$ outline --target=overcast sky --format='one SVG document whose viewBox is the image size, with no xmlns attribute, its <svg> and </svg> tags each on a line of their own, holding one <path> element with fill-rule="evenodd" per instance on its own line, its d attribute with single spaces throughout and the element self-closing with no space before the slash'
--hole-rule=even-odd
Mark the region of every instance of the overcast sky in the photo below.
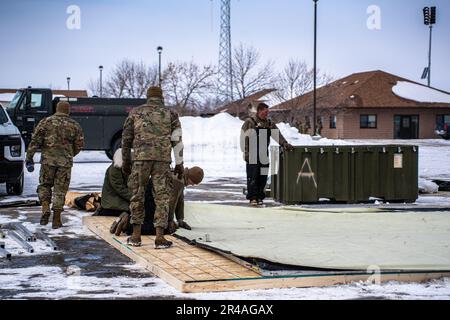
<svg viewBox="0 0 450 320">
<path fill-rule="evenodd" d="M 98 77 L 98 65 L 103 65 L 106 73 L 119 61 L 125 58 L 145 62 L 149 64 L 157 62 L 156 46 L 163 45 L 163 64 L 175 60 L 193 60 L 202 64 L 218 64 L 220 0 L 54 0 L 0 0 L 0 88 L 30 86 L 39 87 L 66 88 L 66 77 L 71 76 L 71 89 L 85 89 L 89 80 Z M 450 0 L 320 0 L 318 17 L 318 65 L 320 69 L 338 78 L 357 72 L 380 69 L 413 80 L 425 83 L 420 77 L 428 59 L 428 45 L 429 29 L 423 24 L 422 7 L 434 5 L 438 7 L 438 20 L 433 31 L 433 52 L 432 85 L 450 92 Z M 273 60 L 279 70 L 291 58 L 304 60 L 311 65 L 313 60 L 313 0 L 231 0 L 232 45 L 242 43 L 251 45 L 258 49 L 263 60 Z M 372 15 L 366 12 L 371 4 L 380 7 L 381 29 L 368 29 L 367 22 Z M 67 11 L 70 5 L 77 5 L 81 10 L 80 28 L 69 29 L 66 22 L 73 28 L 77 23 Z"/>
</svg>

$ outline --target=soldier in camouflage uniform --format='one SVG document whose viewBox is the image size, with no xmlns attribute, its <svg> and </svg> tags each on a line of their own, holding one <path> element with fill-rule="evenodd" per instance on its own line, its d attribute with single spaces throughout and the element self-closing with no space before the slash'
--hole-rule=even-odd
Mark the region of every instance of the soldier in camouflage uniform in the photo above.
<svg viewBox="0 0 450 320">
<path fill-rule="evenodd" d="M 62 227 L 61 216 L 71 177 L 71 169 L 73 165 L 73 157 L 79 153 L 84 145 L 83 133 L 79 124 L 74 120 L 69 118 L 70 106 L 69 102 L 61 101 L 57 105 L 55 114 L 40 121 L 35 130 L 31 141 L 27 151 L 26 162 L 26 166 L 29 172 L 34 170 L 33 156 L 39 148 L 41 151 L 41 163 L 39 183 L 37 191 L 42 208 L 41 225 L 47 225 L 50 217 L 50 203 L 52 203 L 53 217 L 52 228 L 56 229 Z"/>
<path fill-rule="evenodd" d="M 156 207 L 154 218 L 154 226 L 156 230 L 155 249 L 171 247 L 172 243 L 164 238 L 164 230 L 168 225 L 169 204 L 172 190 L 172 178 L 170 173 L 171 149 L 173 148 L 176 162 L 175 173 L 181 177 L 183 173 L 183 150 L 181 124 L 177 114 L 164 106 L 162 91 L 160 87 L 150 87 L 147 92 L 147 103 L 132 110 L 126 120 L 123 128 L 122 139 L 123 170 L 125 174 L 129 175 L 128 186 L 133 195 L 130 202 L 131 220 L 133 227 L 133 233 L 128 240 L 129 245 L 141 246 L 141 227 L 144 221 L 145 212 L 144 207 L 144 197 L 149 176 L 153 177 L 153 191 Z M 133 155 L 130 153 L 133 147 Z"/>
</svg>

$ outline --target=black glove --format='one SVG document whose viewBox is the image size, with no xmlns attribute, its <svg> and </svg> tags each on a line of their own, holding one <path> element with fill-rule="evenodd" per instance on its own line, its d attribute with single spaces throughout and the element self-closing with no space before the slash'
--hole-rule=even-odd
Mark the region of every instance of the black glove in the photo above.
<svg viewBox="0 0 450 320">
<path fill-rule="evenodd" d="M 177 164 L 174 169 L 174 173 L 177 175 L 178 179 L 181 179 L 183 177 L 184 169 L 183 163 L 179 164 Z"/>
<path fill-rule="evenodd" d="M 31 159 L 31 161 L 26 161 L 26 168 L 28 172 L 33 172 L 34 170 L 34 163 Z"/>
<path fill-rule="evenodd" d="M 289 152 L 294 150 L 294 148 L 291 144 L 287 143 L 286 142 L 283 146 L 284 149 Z"/>
</svg>

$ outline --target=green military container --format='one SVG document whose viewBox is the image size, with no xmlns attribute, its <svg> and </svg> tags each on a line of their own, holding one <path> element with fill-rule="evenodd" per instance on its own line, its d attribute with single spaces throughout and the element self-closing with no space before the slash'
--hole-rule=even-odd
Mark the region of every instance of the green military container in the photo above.
<svg viewBox="0 0 450 320">
<path fill-rule="evenodd" d="M 378 181 L 379 187 L 383 192 L 380 196 L 387 201 L 398 202 L 414 202 L 418 197 L 418 146 L 391 145 L 384 147 L 380 153 L 380 172 L 382 175 Z"/>
<path fill-rule="evenodd" d="M 326 198 L 332 201 L 349 203 L 366 202 L 374 198 L 381 198 L 387 201 L 395 201 L 414 202 L 418 196 L 418 146 L 394 145 L 384 146 L 368 145 L 366 146 L 297 146 L 292 152 L 280 152 L 279 148 L 271 147 L 271 195 L 277 201 L 285 204 L 308 203 L 318 202 L 322 198 Z"/>
</svg>

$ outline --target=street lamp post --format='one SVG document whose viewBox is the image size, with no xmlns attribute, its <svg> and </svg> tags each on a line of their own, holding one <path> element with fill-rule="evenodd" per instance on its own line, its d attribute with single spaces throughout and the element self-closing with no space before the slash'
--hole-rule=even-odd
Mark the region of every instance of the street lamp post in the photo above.
<svg viewBox="0 0 450 320">
<path fill-rule="evenodd" d="M 314 2 L 314 69 L 313 74 L 314 72 L 313 79 L 314 92 L 313 95 L 313 135 L 316 135 L 316 121 L 317 123 L 316 116 L 316 88 L 317 82 L 316 84 L 317 76 L 317 4 L 318 0 L 313 0 Z"/>
<path fill-rule="evenodd" d="M 422 76 L 422 79 L 425 79 L 427 76 L 428 87 L 432 86 L 431 85 L 431 61 L 432 39 L 432 34 L 433 26 L 436 22 L 436 7 L 432 6 L 434 7 L 425 7 L 423 8 L 424 20 L 424 24 L 428 26 L 429 26 L 430 31 L 429 40 L 429 48 L 428 63 L 428 67 L 426 67 Z"/>
<path fill-rule="evenodd" d="M 162 46 L 158 46 L 157 49 L 157 50 L 159 57 L 159 73 L 158 71 L 159 79 L 159 87 L 161 87 L 162 78 L 161 75 L 161 55 L 163 48 Z"/>
<path fill-rule="evenodd" d="M 67 77 L 67 90 L 70 91 L 70 82 L 71 78 L 69 77 Z"/>
<path fill-rule="evenodd" d="M 102 76 L 103 66 L 101 65 L 99 66 L 100 76 L 100 97 L 102 97 Z"/>
</svg>

